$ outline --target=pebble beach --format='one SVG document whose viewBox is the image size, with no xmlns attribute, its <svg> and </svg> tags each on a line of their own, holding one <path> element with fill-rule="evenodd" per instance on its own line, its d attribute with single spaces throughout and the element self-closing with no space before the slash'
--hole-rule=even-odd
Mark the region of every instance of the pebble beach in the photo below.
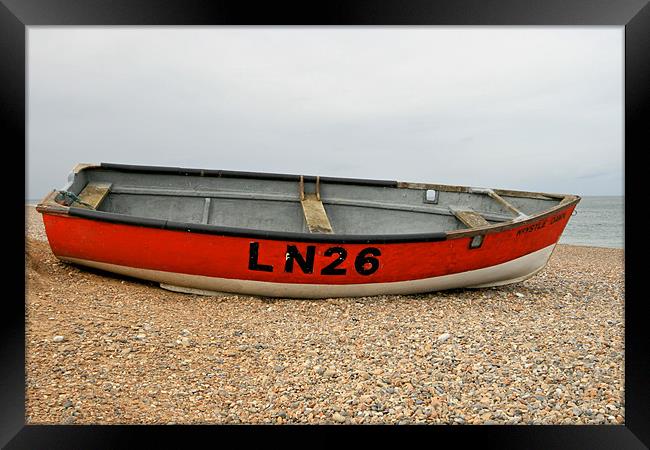
<svg viewBox="0 0 650 450">
<path fill-rule="evenodd" d="M 558 244 L 546 269 L 522 283 L 496 288 L 451 290 L 418 295 L 309 300 L 264 298 L 240 295 L 203 296 L 169 292 L 149 283 L 59 262 L 49 248 L 41 218 L 32 206 L 26 206 L 26 424 L 595 424 L 625 424 L 624 381 L 624 250 Z"/>
</svg>

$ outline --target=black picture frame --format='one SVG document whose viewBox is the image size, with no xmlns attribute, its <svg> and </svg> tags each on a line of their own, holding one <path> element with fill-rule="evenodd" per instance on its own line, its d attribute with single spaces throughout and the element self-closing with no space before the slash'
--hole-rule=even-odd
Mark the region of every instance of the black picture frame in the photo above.
<svg viewBox="0 0 650 450">
<path fill-rule="evenodd" d="M 596 426 L 474 426 L 386 427 L 369 426 L 317 427 L 325 436 L 318 443 L 347 442 L 355 431 L 371 432 L 383 439 L 387 433 L 403 436 L 407 433 L 421 435 L 429 445 L 452 439 L 455 445 L 471 442 L 490 448 L 577 448 L 600 449 L 647 448 L 650 444 L 648 328 L 643 311 L 645 299 L 642 293 L 643 252 L 646 239 L 640 232 L 641 186 L 635 172 L 640 157 L 648 147 L 648 113 L 650 83 L 650 7 L 647 0 L 544 0 L 461 0 L 438 2 L 427 0 L 336 0 L 295 3 L 275 1 L 252 4 L 243 1 L 151 0 L 0 0 L 0 102 L 3 157 L 12 159 L 5 172 L 15 174 L 26 183 L 26 27 L 34 25 L 520 25 L 572 25 L 576 26 L 609 25 L 625 27 L 625 198 L 625 242 L 632 243 L 625 248 L 625 424 Z M 16 256 L 6 258 L 0 349 L 2 376 L 0 384 L 0 443 L 7 448 L 122 448 L 134 445 L 136 439 L 146 442 L 146 448 L 173 443 L 175 439 L 210 439 L 211 446 L 221 444 L 226 433 L 250 442 L 260 432 L 288 443 L 294 434 L 312 431 L 312 427 L 182 426 L 133 426 L 25 425 L 25 304 L 24 268 L 17 262 L 26 242 L 16 239 L 24 230 L 24 197 L 12 183 L 3 196 L 3 207 L 10 220 L 4 222 L 6 251 Z"/>
</svg>

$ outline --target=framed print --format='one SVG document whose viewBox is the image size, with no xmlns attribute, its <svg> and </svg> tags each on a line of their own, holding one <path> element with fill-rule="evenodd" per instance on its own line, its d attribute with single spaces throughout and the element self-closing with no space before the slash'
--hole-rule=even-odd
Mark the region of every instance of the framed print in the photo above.
<svg viewBox="0 0 650 450">
<path fill-rule="evenodd" d="M 8 263 L 2 333 L 2 445 L 11 448 L 123 447 L 140 438 L 153 446 L 173 442 L 189 432 L 203 440 L 225 434 L 245 438 L 260 432 L 280 439 L 317 432 L 332 443 L 354 433 L 473 442 L 500 448 L 644 448 L 649 445 L 647 334 L 642 307 L 642 246 L 634 243 L 640 207 L 639 158 L 647 144 L 650 9 L 646 1 L 544 2 L 337 2 L 304 8 L 283 2 L 251 6 L 235 2 L 52 2 L 3 0 L 0 6 L 3 128 L 8 172 L 23 177 L 24 195 L 13 185 L 6 188 L 8 252 L 24 250 L 25 266 Z M 20 202 L 25 241 L 18 243 Z"/>
</svg>

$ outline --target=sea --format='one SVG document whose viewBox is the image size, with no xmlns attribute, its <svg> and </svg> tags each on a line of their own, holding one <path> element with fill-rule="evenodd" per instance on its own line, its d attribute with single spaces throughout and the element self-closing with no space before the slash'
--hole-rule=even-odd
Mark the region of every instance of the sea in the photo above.
<svg viewBox="0 0 650 450">
<path fill-rule="evenodd" d="M 581 198 L 560 239 L 559 244 L 565 244 L 612 248 L 624 248 L 624 196 L 586 196 Z"/>
<path fill-rule="evenodd" d="M 560 239 L 560 244 L 613 248 L 623 248 L 624 244 L 624 196 L 586 196 L 581 199 L 567 225 Z M 26 204 L 36 205 L 41 199 L 26 200 Z"/>
</svg>

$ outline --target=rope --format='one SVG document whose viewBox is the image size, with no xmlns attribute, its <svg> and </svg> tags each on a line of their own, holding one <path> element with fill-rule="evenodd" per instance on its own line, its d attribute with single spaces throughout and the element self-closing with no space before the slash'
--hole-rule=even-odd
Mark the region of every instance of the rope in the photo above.
<svg viewBox="0 0 650 450">
<path fill-rule="evenodd" d="M 77 195 L 73 193 L 68 191 L 64 191 L 60 190 L 58 193 L 57 197 L 54 201 L 62 201 L 64 205 L 69 206 L 75 202 L 88 207 L 94 209 L 92 205 L 89 204 L 82 201 Z"/>
</svg>

